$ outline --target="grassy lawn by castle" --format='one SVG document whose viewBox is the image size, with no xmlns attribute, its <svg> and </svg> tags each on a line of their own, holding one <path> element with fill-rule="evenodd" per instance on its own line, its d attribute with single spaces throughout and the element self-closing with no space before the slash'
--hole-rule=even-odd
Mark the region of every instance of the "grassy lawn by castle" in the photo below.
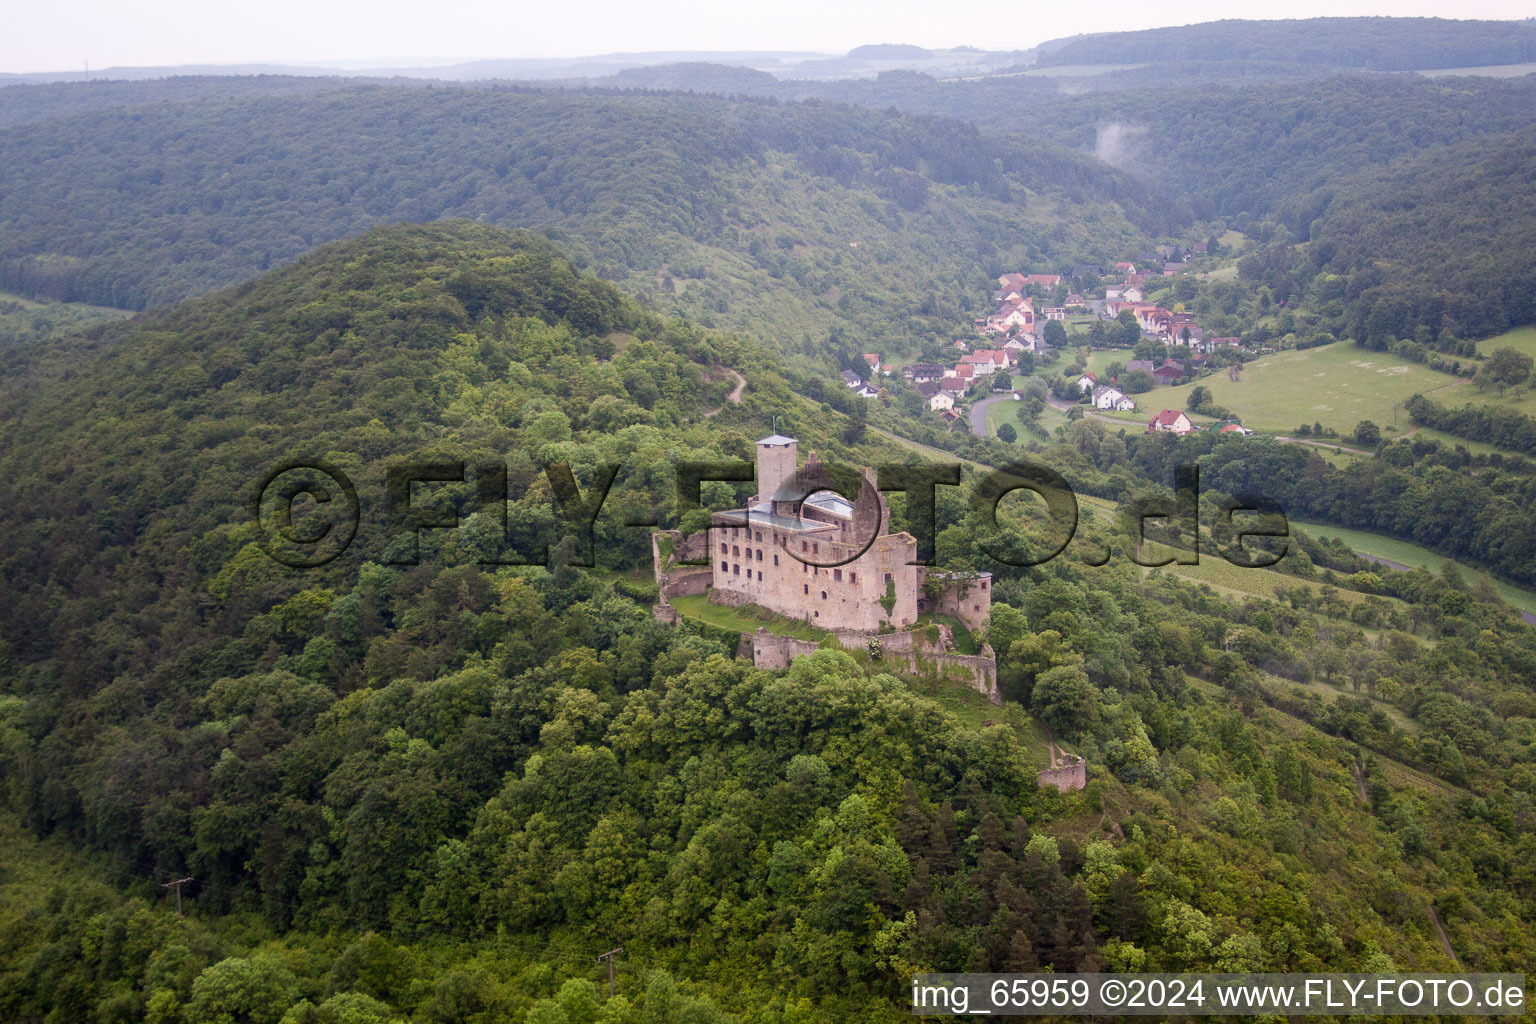
<svg viewBox="0 0 1536 1024">
<path fill-rule="evenodd" d="M 717 627 L 751 634 L 763 627 L 776 634 L 818 643 L 828 635 L 826 631 L 814 628 L 803 621 L 775 614 L 757 606 L 724 606 L 710 603 L 706 594 L 671 598 L 670 602 L 683 617 L 695 619 Z"/>
</svg>

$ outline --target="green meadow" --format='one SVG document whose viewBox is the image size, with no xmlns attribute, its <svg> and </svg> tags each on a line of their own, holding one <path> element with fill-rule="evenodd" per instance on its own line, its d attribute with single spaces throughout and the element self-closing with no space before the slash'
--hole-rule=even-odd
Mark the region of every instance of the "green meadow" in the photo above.
<svg viewBox="0 0 1536 1024">
<path fill-rule="evenodd" d="M 1413 568 L 1423 568 L 1438 572 L 1447 561 L 1454 565 L 1462 577 L 1475 585 L 1481 583 L 1492 587 L 1508 604 L 1536 615 L 1536 594 L 1501 581 L 1482 571 L 1409 542 L 1366 531 L 1356 530 L 1326 524 L 1290 519 L 1291 526 L 1310 536 L 1336 538 L 1358 553 L 1384 559 Z"/>
</svg>

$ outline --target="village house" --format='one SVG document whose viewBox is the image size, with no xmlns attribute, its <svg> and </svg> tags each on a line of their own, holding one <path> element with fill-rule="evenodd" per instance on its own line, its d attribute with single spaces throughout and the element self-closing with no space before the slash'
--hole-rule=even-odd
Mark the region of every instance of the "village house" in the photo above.
<svg viewBox="0 0 1536 1024">
<path fill-rule="evenodd" d="M 917 389 L 923 396 L 929 409 L 941 412 L 954 407 L 955 402 L 953 394 L 942 389 L 937 382 L 926 382 Z"/>
<path fill-rule="evenodd" d="M 1188 371 L 1180 364 L 1169 359 L 1162 365 L 1153 370 L 1152 375 L 1160 386 L 1169 386 L 1188 375 Z"/>
<path fill-rule="evenodd" d="M 1126 372 L 1142 371 L 1151 374 L 1156 367 L 1154 362 L 1150 360 L 1138 360 L 1134 359 L 1126 362 Z"/>
<path fill-rule="evenodd" d="M 864 380 L 857 374 L 850 370 L 844 370 L 841 374 L 841 378 L 845 386 L 851 389 L 856 389 L 864 385 Z"/>
<path fill-rule="evenodd" d="M 881 361 L 878 353 L 864 353 L 861 358 L 869 365 L 872 372 L 877 373 L 881 372 Z"/>
<path fill-rule="evenodd" d="M 1085 393 L 1091 390 L 1098 384 L 1098 377 L 1090 371 L 1084 371 L 1078 378 L 1077 383 L 1080 393 Z"/>
<path fill-rule="evenodd" d="M 878 397 L 879 391 L 866 383 L 854 389 L 855 394 L 866 399 Z"/>
<path fill-rule="evenodd" d="M 916 363 L 909 365 L 903 369 L 902 376 L 915 384 L 921 384 L 925 382 L 938 380 L 944 376 L 944 369 L 942 365 L 935 363 Z"/>
<path fill-rule="evenodd" d="M 1091 403 L 1095 408 L 1112 411 L 1133 411 L 1137 404 L 1118 388 L 1112 385 L 1103 385 L 1094 388 L 1091 393 L 1090 398 Z"/>
<path fill-rule="evenodd" d="M 1252 430 L 1243 426 L 1239 420 L 1225 420 L 1212 424 L 1208 429 L 1213 432 L 1224 435 L 1248 436 L 1254 434 Z"/>
<path fill-rule="evenodd" d="M 1195 428 L 1189 418 L 1183 411 L 1164 409 L 1149 422 L 1148 433 L 1170 432 L 1182 437 L 1190 432 Z"/>
<path fill-rule="evenodd" d="M 1055 307 L 1043 307 L 1041 315 L 1048 321 L 1052 320 L 1059 321 L 1065 320 L 1067 315 L 1065 307 L 1057 306 Z"/>
<path fill-rule="evenodd" d="M 1126 261 L 1120 261 L 1115 264 L 1115 270 L 1117 273 L 1132 274 L 1136 272 L 1136 268 L 1133 263 Z"/>
</svg>

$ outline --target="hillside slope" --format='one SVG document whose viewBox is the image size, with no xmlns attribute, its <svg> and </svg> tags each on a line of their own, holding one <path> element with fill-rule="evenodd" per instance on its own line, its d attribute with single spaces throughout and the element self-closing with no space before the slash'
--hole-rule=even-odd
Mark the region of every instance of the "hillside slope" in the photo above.
<svg viewBox="0 0 1536 1024">
<path fill-rule="evenodd" d="M 1131 178 L 1066 149 L 989 139 L 960 123 L 823 104 L 782 104 L 703 97 L 364 87 L 291 97 L 220 97 L 57 118 L 0 131 L 8 159 L 0 169 L 0 286 L 25 294 L 135 308 L 153 307 L 251 276 L 318 244 L 393 221 L 460 217 L 557 233 L 577 259 L 663 310 L 740 330 L 779 346 L 811 336 L 893 331 L 904 337 L 952 332 L 987 281 L 1007 267 L 1120 251 L 1146 238 L 1124 213 L 1152 227 L 1169 219 Z"/>
</svg>

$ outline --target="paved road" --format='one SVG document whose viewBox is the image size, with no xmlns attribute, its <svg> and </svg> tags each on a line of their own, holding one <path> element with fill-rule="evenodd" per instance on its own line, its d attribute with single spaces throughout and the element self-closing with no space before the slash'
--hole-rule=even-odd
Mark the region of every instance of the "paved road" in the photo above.
<svg viewBox="0 0 1536 1024">
<path fill-rule="evenodd" d="M 986 425 L 986 416 L 987 410 L 991 405 L 1001 401 L 1012 401 L 1012 395 L 1001 395 L 983 399 L 975 403 L 971 408 L 969 415 L 972 434 L 978 437 L 986 437 L 991 436 Z"/>
</svg>

